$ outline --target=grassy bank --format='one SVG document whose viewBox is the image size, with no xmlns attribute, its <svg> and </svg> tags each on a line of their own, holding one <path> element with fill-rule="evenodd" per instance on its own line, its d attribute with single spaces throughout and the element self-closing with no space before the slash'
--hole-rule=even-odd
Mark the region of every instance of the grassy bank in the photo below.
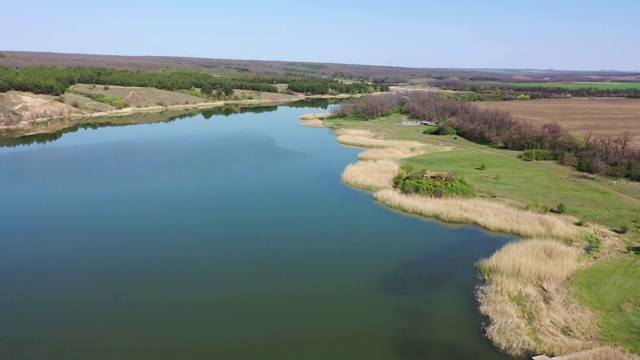
<svg viewBox="0 0 640 360">
<path fill-rule="evenodd" d="M 621 319 L 609 321 L 611 309 L 638 309 L 634 299 L 626 295 L 596 304 L 590 298 L 607 297 L 606 290 L 595 289 L 600 281 L 599 277 L 611 272 L 608 260 L 637 256 L 625 254 L 628 245 L 638 240 L 637 222 L 640 212 L 638 199 L 610 188 L 568 168 L 542 162 L 526 162 L 517 158 L 518 152 L 497 149 L 469 142 L 459 137 L 426 135 L 422 126 L 403 126 L 406 116 L 395 114 L 388 117 L 365 121 L 353 119 L 323 119 L 324 123 L 337 129 L 338 141 L 346 145 L 373 148 L 360 154 L 359 159 L 376 159 L 373 152 L 420 170 L 455 172 L 475 187 L 482 199 L 436 199 L 404 195 L 388 188 L 374 194 L 376 199 L 387 206 L 446 221 L 473 223 L 491 229 L 544 240 L 526 240 L 500 250 L 492 257 L 478 264 L 486 283 L 479 290 L 478 297 L 481 311 L 492 319 L 486 333 L 500 349 L 517 357 L 542 352 L 554 356 L 615 343 L 636 352 L 639 339 L 633 329 L 640 329 L 640 321 L 632 316 L 627 319 L 624 326 L 620 326 Z M 583 249 L 590 245 L 585 234 L 597 233 L 597 249 L 588 256 Z M 618 273 L 636 289 L 640 283 L 640 277 L 623 271 Z M 403 153 L 394 143 L 421 147 L 422 154 Z M 628 223 L 628 231 L 622 238 L 610 231 Z M 625 356 L 617 350 L 606 347 L 601 353 Z M 550 210 L 558 210 L 560 203 L 568 216 L 551 214 Z"/>
<path fill-rule="evenodd" d="M 640 277 L 640 257 L 634 253 L 622 257 L 601 262 L 580 272 L 572 279 L 571 284 L 578 300 L 596 312 L 601 320 L 602 335 L 607 342 L 618 345 L 640 354 L 640 292 L 638 284 Z"/>
</svg>

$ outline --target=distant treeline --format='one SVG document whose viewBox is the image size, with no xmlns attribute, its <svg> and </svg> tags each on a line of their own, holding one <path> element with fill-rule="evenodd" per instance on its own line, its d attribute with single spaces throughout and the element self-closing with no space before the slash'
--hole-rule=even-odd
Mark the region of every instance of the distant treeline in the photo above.
<svg viewBox="0 0 640 360">
<path fill-rule="evenodd" d="M 640 89 L 604 89 L 590 88 L 570 89 L 559 87 L 533 86 L 528 87 L 510 85 L 498 83 L 480 83 L 467 81 L 451 80 L 439 80 L 430 84 L 445 90 L 468 92 L 478 94 L 468 99 L 477 101 L 488 100 L 513 100 L 536 99 L 549 99 L 575 97 L 617 97 L 640 98 Z"/>
<path fill-rule="evenodd" d="M 616 177 L 625 177 L 635 181 L 640 181 L 640 150 L 631 146 L 631 135 L 627 132 L 615 137 L 605 135 L 583 134 L 568 131 L 555 122 L 545 124 L 540 128 L 514 118 L 508 112 L 497 110 L 483 110 L 469 102 L 465 102 L 430 93 L 420 92 L 409 92 L 366 97 L 348 101 L 333 109 L 333 115 L 340 117 L 356 117 L 367 119 L 388 115 L 397 112 L 407 114 L 411 119 L 432 121 L 438 124 L 436 128 L 427 129 L 426 133 L 445 134 L 456 134 L 478 143 L 515 150 L 541 150 L 547 152 L 538 154 L 529 152 L 525 159 L 553 159 L 563 164 L 574 167 L 579 171 Z"/>
<path fill-rule="evenodd" d="M 179 90 L 188 90 L 194 87 L 204 89 L 208 92 L 235 89 L 251 90 L 265 92 L 278 92 L 277 84 L 282 83 L 289 84 L 289 90 L 316 95 L 337 93 L 364 94 L 376 91 L 388 91 L 388 87 L 381 85 L 370 85 L 362 83 L 347 84 L 335 80 L 308 76 L 291 76 L 279 77 L 264 75 L 242 75 L 223 77 L 215 76 L 205 72 L 180 69 L 165 69 L 159 72 L 132 71 L 128 70 L 96 67 L 49 67 L 41 66 L 37 67 L 15 68 L 0 66 L 0 93 L 12 90 L 31 92 L 38 94 L 60 95 L 71 86 L 80 83 L 106 85 L 149 87 L 172 91 Z"/>
</svg>

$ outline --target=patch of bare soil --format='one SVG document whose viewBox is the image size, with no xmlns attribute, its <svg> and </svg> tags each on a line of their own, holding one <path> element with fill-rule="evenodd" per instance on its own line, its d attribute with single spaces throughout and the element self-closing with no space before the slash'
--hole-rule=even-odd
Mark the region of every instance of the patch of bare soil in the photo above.
<svg viewBox="0 0 640 360">
<path fill-rule="evenodd" d="M 85 113 L 81 110 L 62 102 L 56 101 L 56 97 L 43 95 L 37 95 L 12 91 L 6 93 L 0 94 L 0 126 L 8 126 L 15 125 L 23 121 L 31 121 L 55 117 L 66 117 L 74 115 L 81 115 Z"/>
</svg>

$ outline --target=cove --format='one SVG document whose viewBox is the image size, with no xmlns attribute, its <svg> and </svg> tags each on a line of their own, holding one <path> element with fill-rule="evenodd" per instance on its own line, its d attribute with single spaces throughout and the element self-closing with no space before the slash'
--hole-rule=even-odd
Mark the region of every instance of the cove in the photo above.
<svg viewBox="0 0 640 360">
<path fill-rule="evenodd" d="M 473 263 L 491 254 L 513 238 L 469 226 L 453 226 L 395 212 L 373 202 L 371 194 L 353 189 L 340 182 L 340 174 L 348 163 L 355 162 L 359 150 L 340 146 L 328 130 L 298 127 L 298 117 L 318 109 L 280 106 L 238 114 L 200 113 L 151 124 L 97 128 L 81 127 L 25 145 L 0 148 L 0 359 L 484 359 L 504 359 L 483 336 L 473 294 L 477 281 Z"/>
</svg>

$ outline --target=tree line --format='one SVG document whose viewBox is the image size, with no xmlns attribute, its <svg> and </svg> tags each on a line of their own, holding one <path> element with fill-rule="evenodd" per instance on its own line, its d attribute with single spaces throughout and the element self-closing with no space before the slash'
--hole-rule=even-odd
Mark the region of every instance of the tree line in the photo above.
<svg viewBox="0 0 640 360">
<path fill-rule="evenodd" d="M 500 83 L 492 83 L 488 82 L 478 83 L 456 80 L 442 80 L 433 82 L 431 85 L 446 90 L 475 93 L 469 100 L 483 101 L 484 100 L 502 100 L 551 99 L 575 97 L 617 97 L 640 98 L 640 89 L 601 89 L 589 87 L 574 89 L 559 87 L 529 86 L 516 86 Z"/>
<path fill-rule="evenodd" d="M 578 171 L 640 181 L 640 149 L 631 146 L 632 135 L 626 131 L 618 136 L 598 135 L 592 133 L 582 134 L 569 131 L 556 122 L 546 123 L 540 128 L 515 118 L 506 111 L 482 109 L 471 103 L 436 94 L 423 92 L 406 92 L 376 96 L 368 96 L 361 99 L 347 101 L 332 110 L 333 115 L 339 117 L 354 117 L 366 120 L 391 114 L 397 112 L 407 114 L 411 119 L 432 121 L 438 124 L 435 129 L 429 129 L 425 133 L 456 134 L 474 142 L 514 150 L 541 150 L 549 152 L 545 159 L 551 158 L 565 165 L 575 167 Z"/>
<path fill-rule="evenodd" d="M 284 76 L 280 77 L 265 75 L 239 75 L 222 77 L 199 71 L 180 69 L 164 69 L 158 72 L 133 71 L 129 70 L 97 67 L 65 67 L 45 66 L 18 68 L 11 68 L 4 66 L 0 66 L 0 93 L 12 90 L 30 92 L 38 94 L 61 95 L 71 86 L 80 83 L 106 85 L 149 87 L 172 91 L 196 88 L 202 89 L 205 94 L 209 95 L 214 91 L 221 91 L 227 93 L 232 89 L 250 90 L 264 92 L 278 92 L 277 83 L 288 84 L 291 91 L 307 93 L 313 95 L 339 93 L 366 94 L 375 91 L 388 91 L 387 87 L 356 82 L 349 84 L 330 79 L 304 76 Z"/>
</svg>

